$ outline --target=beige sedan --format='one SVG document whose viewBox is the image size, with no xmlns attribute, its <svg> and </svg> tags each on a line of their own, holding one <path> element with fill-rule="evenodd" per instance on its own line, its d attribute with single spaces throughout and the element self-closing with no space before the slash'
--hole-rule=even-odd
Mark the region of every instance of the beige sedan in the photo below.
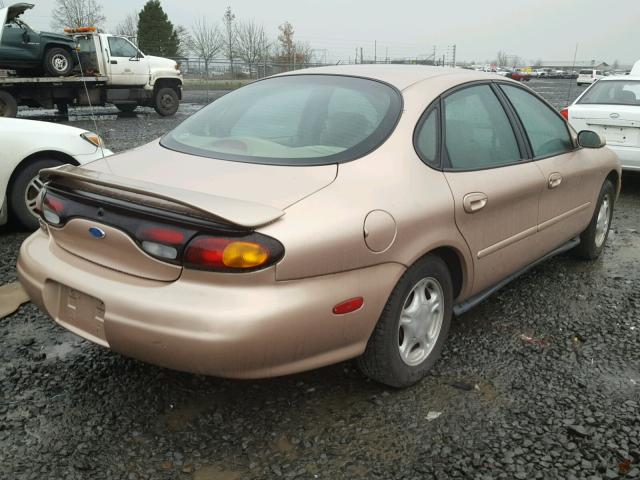
<svg viewBox="0 0 640 480">
<path fill-rule="evenodd" d="M 355 358 L 365 375 L 391 386 L 408 386 L 423 377 L 441 354 L 453 314 L 463 313 L 519 274 L 547 257 L 572 248 L 582 258 L 596 259 L 604 248 L 620 183 L 620 164 L 595 132 L 575 133 L 550 105 L 521 84 L 492 74 L 434 67 L 354 65 L 303 70 L 258 81 L 216 100 L 160 139 L 142 147 L 79 167 L 67 166 L 40 172 L 47 186 L 40 200 L 41 228 L 22 244 L 17 274 L 34 302 L 70 331 L 117 352 L 165 367 L 226 377 L 251 378 L 288 374 Z"/>
</svg>

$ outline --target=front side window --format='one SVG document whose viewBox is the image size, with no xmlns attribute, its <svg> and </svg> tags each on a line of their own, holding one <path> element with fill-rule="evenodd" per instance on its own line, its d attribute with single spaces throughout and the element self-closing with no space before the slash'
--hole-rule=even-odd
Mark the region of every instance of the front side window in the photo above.
<svg viewBox="0 0 640 480">
<path fill-rule="evenodd" d="M 607 80 L 595 83 L 590 89 L 589 88 L 577 103 L 581 104 L 626 105 L 640 106 L 640 81 L 628 80 Z"/>
<path fill-rule="evenodd" d="M 124 57 L 129 58 L 136 57 L 138 52 L 137 48 L 124 38 L 118 37 L 109 37 L 108 40 L 111 56 L 116 57 Z"/>
<path fill-rule="evenodd" d="M 487 168 L 514 163 L 522 159 L 512 126 L 501 104 L 489 85 L 478 85 L 458 91 L 444 98 L 444 111 L 445 147 L 450 168 L 464 170 Z"/>
<path fill-rule="evenodd" d="M 391 133 L 401 113 L 402 101 L 399 92 L 384 83 L 361 78 L 333 75 L 290 75 L 259 81 L 225 95 L 190 117 L 163 138 L 162 145 L 173 150 L 219 159 L 283 165 L 327 164 L 348 161 L 364 155 L 380 145 Z"/>
<path fill-rule="evenodd" d="M 573 146 L 567 125 L 560 115 L 539 99 L 522 88 L 502 84 L 502 89 L 515 109 L 525 130 L 533 151 L 534 157 L 540 157 L 560 154 L 572 150 Z"/>
</svg>

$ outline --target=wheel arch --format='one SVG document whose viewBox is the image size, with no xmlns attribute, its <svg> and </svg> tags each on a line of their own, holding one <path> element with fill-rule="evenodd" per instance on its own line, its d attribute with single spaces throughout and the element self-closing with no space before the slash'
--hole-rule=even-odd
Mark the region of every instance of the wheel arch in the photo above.
<svg viewBox="0 0 640 480">
<path fill-rule="evenodd" d="M 453 246 L 445 245 L 433 248 L 427 251 L 412 263 L 409 268 L 426 256 L 431 255 L 439 257 L 446 265 L 451 275 L 453 290 L 453 295 L 454 301 L 463 293 L 471 278 L 471 271 L 461 251 Z"/>
<path fill-rule="evenodd" d="M 154 88 L 154 94 L 161 88 L 168 87 L 174 89 L 178 95 L 179 99 L 182 100 L 182 95 L 181 91 L 182 81 L 178 78 L 160 77 L 155 80 L 153 88 Z"/>
<path fill-rule="evenodd" d="M 608 174 L 605 180 L 606 181 L 608 180 L 612 182 L 616 190 L 616 196 L 619 195 L 621 188 L 621 176 L 620 176 L 618 171 L 616 170 L 611 170 Z"/>
<path fill-rule="evenodd" d="M 80 164 L 73 157 L 65 153 L 53 150 L 45 150 L 30 154 L 18 163 L 14 168 L 9 178 L 7 185 L 7 191 L 11 190 L 14 181 L 17 175 L 25 168 L 36 161 L 44 159 L 54 159 L 77 166 Z"/>
</svg>

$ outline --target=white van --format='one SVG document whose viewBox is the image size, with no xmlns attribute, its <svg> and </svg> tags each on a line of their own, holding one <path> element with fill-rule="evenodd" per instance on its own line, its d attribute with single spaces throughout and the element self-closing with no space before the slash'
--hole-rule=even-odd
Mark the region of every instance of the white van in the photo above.
<svg viewBox="0 0 640 480">
<path fill-rule="evenodd" d="M 579 70 L 579 74 L 577 80 L 577 85 L 579 86 L 587 84 L 591 84 L 605 76 L 604 72 L 600 70 L 587 69 Z"/>
</svg>

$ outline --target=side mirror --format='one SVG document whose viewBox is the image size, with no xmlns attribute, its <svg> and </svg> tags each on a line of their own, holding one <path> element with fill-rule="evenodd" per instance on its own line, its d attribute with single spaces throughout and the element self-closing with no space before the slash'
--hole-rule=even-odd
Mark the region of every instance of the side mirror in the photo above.
<svg viewBox="0 0 640 480">
<path fill-rule="evenodd" d="M 29 43 L 30 39 L 29 33 L 26 31 L 24 31 L 22 35 L 23 41 L 25 43 Z"/>
<path fill-rule="evenodd" d="M 577 140 L 579 145 L 585 148 L 593 148 L 595 149 L 604 147 L 606 144 L 606 140 L 602 136 L 597 133 L 593 131 L 587 130 L 583 130 L 578 133 Z"/>
</svg>

